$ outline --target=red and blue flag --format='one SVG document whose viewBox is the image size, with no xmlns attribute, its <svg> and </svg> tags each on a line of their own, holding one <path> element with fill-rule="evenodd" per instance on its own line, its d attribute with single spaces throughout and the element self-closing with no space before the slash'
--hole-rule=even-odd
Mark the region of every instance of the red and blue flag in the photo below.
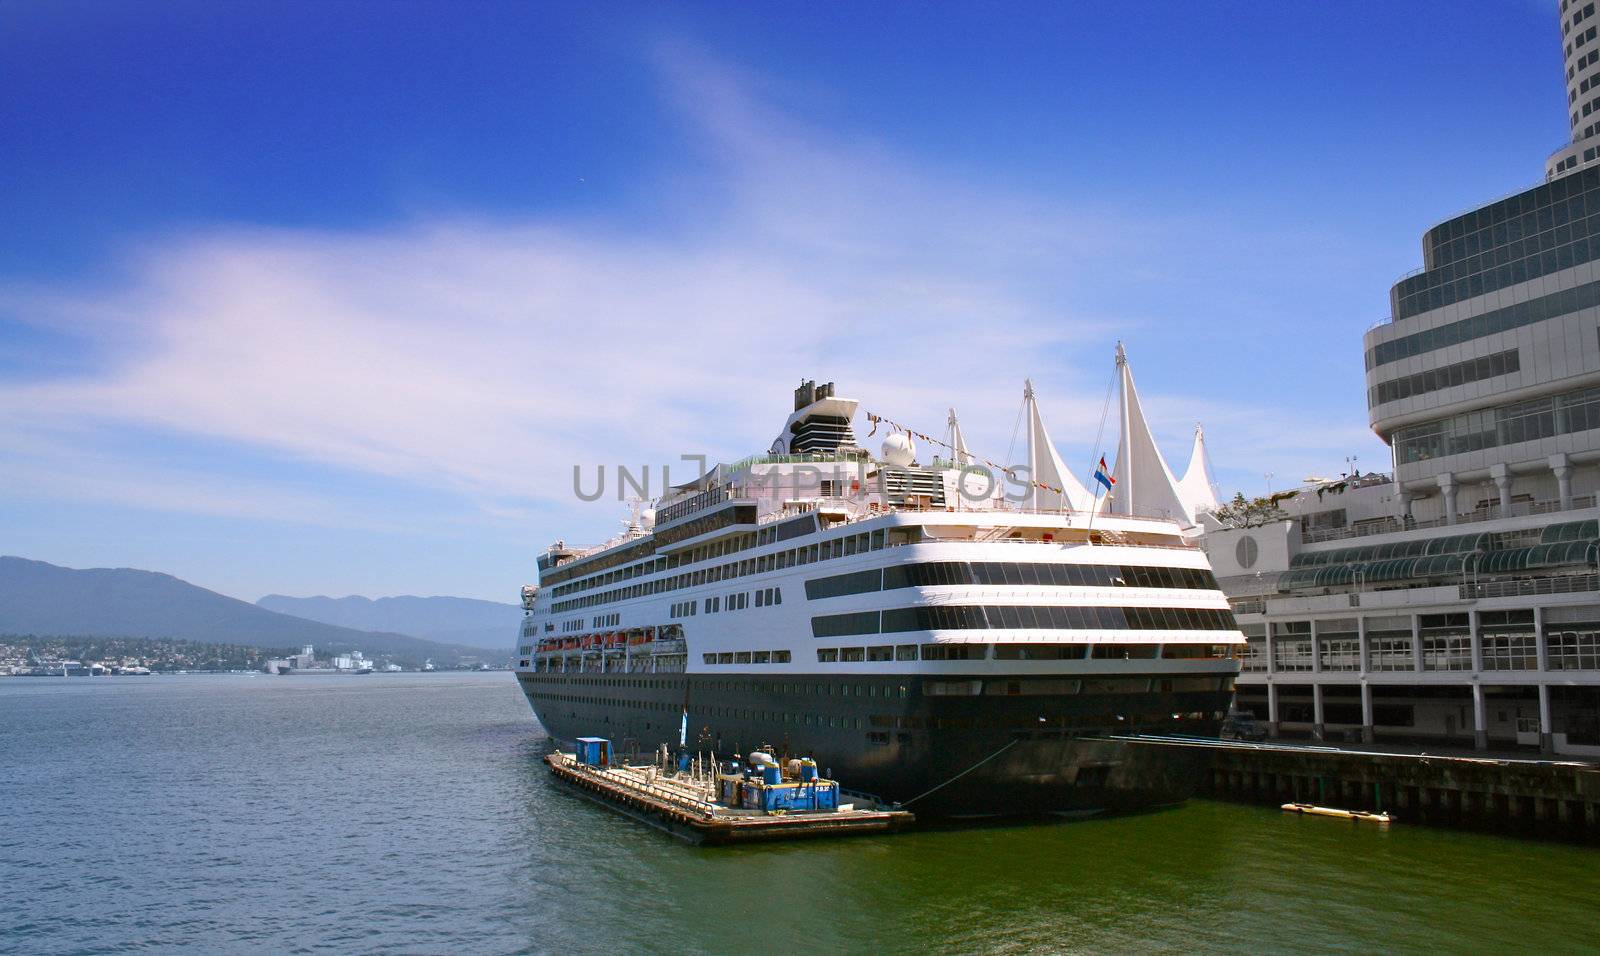
<svg viewBox="0 0 1600 956">
<path fill-rule="evenodd" d="M 1093 477 L 1109 491 L 1112 490 L 1116 480 L 1108 474 L 1109 470 L 1105 458 L 1102 456 L 1099 461 L 1098 467 Z"/>
</svg>

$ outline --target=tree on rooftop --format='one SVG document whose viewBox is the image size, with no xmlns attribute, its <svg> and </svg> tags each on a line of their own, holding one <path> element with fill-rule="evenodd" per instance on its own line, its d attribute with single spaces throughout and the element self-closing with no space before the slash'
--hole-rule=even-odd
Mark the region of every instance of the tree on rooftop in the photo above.
<svg viewBox="0 0 1600 956">
<path fill-rule="evenodd" d="M 1288 519 L 1289 515 L 1279 507 L 1280 496 L 1248 498 L 1241 492 L 1236 492 L 1235 496 L 1226 504 L 1220 506 L 1211 512 L 1218 521 L 1229 527 L 1238 528 L 1252 528 Z"/>
</svg>

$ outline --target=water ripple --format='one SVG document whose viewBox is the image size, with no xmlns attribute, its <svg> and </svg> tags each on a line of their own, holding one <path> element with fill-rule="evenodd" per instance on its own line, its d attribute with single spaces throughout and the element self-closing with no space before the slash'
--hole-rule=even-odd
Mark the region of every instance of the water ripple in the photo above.
<svg viewBox="0 0 1600 956">
<path fill-rule="evenodd" d="M 557 788 L 537 760 L 547 745 L 507 674 L 278 679 L 239 677 L 0 680 L 0 953 L 724 953 L 760 948 L 887 953 L 1062 953 L 1596 951 L 1591 875 L 1600 856 L 1583 849 L 1401 827 L 1389 832 L 1200 801 L 1175 811 L 1077 823 L 927 831 L 896 837 L 713 850 L 688 848 Z"/>
</svg>

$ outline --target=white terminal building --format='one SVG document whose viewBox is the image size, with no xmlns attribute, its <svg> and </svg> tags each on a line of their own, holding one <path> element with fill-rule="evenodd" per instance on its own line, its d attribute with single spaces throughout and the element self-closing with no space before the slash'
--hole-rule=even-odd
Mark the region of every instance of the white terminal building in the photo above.
<svg viewBox="0 0 1600 956">
<path fill-rule="evenodd" d="M 1560 753 L 1600 754 L 1600 599 L 1596 572 L 1600 479 L 1600 162 L 1600 23 L 1594 4 L 1562 0 L 1560 7 L 1573 143 L 1550 156 L 1545 183 L 1445 220 L 1423 234 L 1423 268 L 1402 278 L 1391 290 L 1392 313 L 1363 336 L 1370 426 L 1392 450 L 1392 472 L 1313 483 L 1279 500 L 1284 517 L 1253 527 L 1226 527 L 1206 518 L 1205 547 L 1249 642 L 1237 700 L 1278 734 L 1335 739 L 1398 739 L 1483 748 L 1522 745 Z"/>
</svg>

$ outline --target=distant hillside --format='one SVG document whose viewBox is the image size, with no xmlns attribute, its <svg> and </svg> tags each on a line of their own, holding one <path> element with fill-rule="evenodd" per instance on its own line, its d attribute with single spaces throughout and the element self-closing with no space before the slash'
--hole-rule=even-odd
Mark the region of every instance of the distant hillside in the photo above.
<svg viewBox="0 0 1600 956">
<path fill-rule="evenodd" d="M 0 632 L 13 634 L 173 638 L 210 643 L 245 644 L 268 647 L 296 647 L 309 643 L 324 651 L 359 649 L 373 655 L 390 655 L 417 663 L 429 656 L 442 664 L 464 655 L 490 657 L 477 647 L 428 641 L 408 635 L 354 630 L 281 614 L 201 588 L 166 574 L 134 569 L 72 569 L 15 557 L 0 557 Z"/>
<path fill-rule="evenodd" d="M 514 646 L 523 613 L 519 605 L 455 597 L 426 597 L 404 596 L 374 599 L 358 596 L 335 598 L 321 596 L 301 598 L 273 594 L 256 601 L 258 606 L 273 611 L 336 626 L 404 634 L 436 641 L 461 644 L 497 651 L 507 651 Z"/>
</svg>

